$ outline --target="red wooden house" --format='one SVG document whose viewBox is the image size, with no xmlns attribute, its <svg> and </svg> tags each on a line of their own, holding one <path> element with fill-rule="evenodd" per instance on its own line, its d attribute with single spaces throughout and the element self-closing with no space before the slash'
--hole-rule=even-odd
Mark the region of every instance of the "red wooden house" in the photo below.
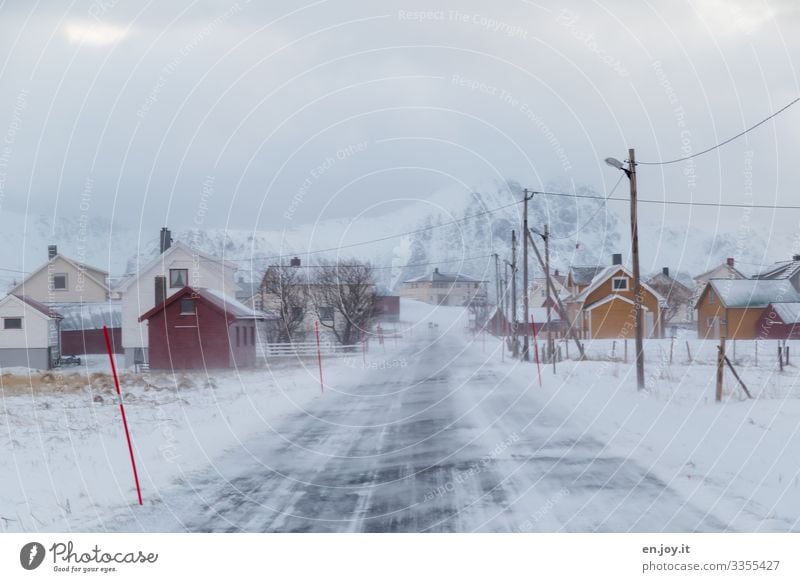
<svg viewBox="0 0 800 582">
<path fill-rule="evenodd" d="M 800 339 L 800 303 L 794 302 L 776 302 L 770 304 L 764 309 L 756 323 L 754 337 L 757 339 Z"/>
<path fill-rule="evenodd" d="M 262 313 L 249 308 L 215 290 L 185 287 L 140 317 L 139 322 L 147 320 L 150 357 L 150 367 L 156 369 L 204 369 L 253 367 L 256 363 L 257 324 L 266 318 Z"/>
</svg>

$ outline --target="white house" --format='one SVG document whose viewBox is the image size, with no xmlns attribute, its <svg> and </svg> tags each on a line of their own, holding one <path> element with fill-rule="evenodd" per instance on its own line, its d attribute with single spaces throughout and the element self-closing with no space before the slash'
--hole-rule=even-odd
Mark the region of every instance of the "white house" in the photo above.
<svg viewBox="0 0 800 582">
<path fill-rule="evenodd" d="M 19 366 L 38 369 L 51 369 L 60 358 L 60 343 L 59 322 L 62 316 L 42 303 L 25 296 L 8 295 L 0 301 L 0 368 Z"/>
<path fill-rule="evenodd" d="M 148 334 L 146 322 L 139 323 L 139 317 L 154 307 L 156 303 L 156 277 L 164 277 L 164 299 L 187 286 L 202 288 L 217 289 L 228 295 L 234 296 L 240 290 L 235 281 L 236 265 L 192 248 L 180 241 L 172 244 L 169 232 L 162 230 L 161 245 L 162 253 L 146 264 L 139 266 L 136 272 L 126 277 L 114 291 L 120 295 L 122 306 L 122 343 L 126 366 L 148 362 Z"/>
<path fill-rule="evenodd" d="M 56 303 L 91 303 L 104 302 L 108 299 L 110 290 L 106 282 L 108 273 L 100 269 L 80 263 L 58 253 L 55 244 L 48 247 L 48 261 L 30 274 L 20 283 L 9 290 L 9 294 L 26 296 L 36 301 L 47 304 Z"/>
</svg>

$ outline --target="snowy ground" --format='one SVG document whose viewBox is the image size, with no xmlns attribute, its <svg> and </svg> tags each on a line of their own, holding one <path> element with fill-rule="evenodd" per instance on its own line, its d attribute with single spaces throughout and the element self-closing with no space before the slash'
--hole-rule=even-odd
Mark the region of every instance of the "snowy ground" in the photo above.
<svg viewBox="0 0 800 582">
<path fill-rule="evenodd" d="M 765 345 L 756 367 L 753 344 L 737 344 L 739 371 L 756 399 L 745 399 L 728 372 L 724 403 L 714 403 L 714 343 L 693 342 L 693 363 L 675 342 L 671 364 L 668 339 L 647 344 L 648 391 L 636 393 L 634 365 L 620 361 L 623 346 L 601 341 L 587 346 L 590 361 L 566 361 L 542 368 L 540 388 L 535 364 L 510 360 L 497 339 L 467 334 L 465 311 L 404 301 L 401 310 L 408 324 L 400 341 L 372 342 L 369 354 L 325 360 L 325 394 L 320 394 L 316 363 L 283 362 L 268 370 L 204 375 L 123 375 L 126 410 L 133 435 L 145 503 L 138 508 L 114 390 L 99 361 L 64 377 L 4 375 L 0 446 L 0 526 L 6 530 L 235 531 L 783 531 L 800 530 L 800 487 L 798 374 L 793 365 L 778 373 L 775 357 Z"/>
</svg>

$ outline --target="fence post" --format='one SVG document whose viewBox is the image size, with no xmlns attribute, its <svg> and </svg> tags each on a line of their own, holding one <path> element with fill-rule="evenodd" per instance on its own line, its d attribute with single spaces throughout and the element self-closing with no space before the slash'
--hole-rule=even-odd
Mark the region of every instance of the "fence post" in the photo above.
<svg viewBox="0 0 800 582">
<path fill-rule="evenodd" d="M 624 339 L 624 362 L 627 363 L 628 361 L 628 350 L 627 339 Z"/>
<path fill-rule="evenodd" d="M 615 357 L 615 352 L 616 344 L 616 340 L 613 340 L 612 343 L 612 351 L 611 355 L 612 361 Z"/>
<path fill-rule="evenodd" d="M 720 338 L 719 353 L 718 352 L 717 366 L 716 389 L 715 398 L 716 402 L 720 402 L 722 398 L 724 370 L 725 354 L 725 338 L 724 336 Z"/>
<path fill-rule="evenodd" d="M 692 362 L 692 357 L 689 342 L 690 341 L 686 340 L 686 344 L 688 363 L 691 364 Z"/>
<path fill-rule="evenodd" d="M 674 335 L 671 339 L 670 346 L 670 351 L 669 360 L 670 366 L 673 362 L 673 358 L 674 342 Z"/>
<path fill-rule="evenodd" d="M 758 341 L 757 338 L 754 342 L 755 352 L 755 357 L 754 364 L 756 368 L 758 365 Z"/>
<path fill-rule="evenodd" d="M 778 358 L 780 371 L 783 372 L 783 361 L 782 348 L 779 343 L 778 348 Z"/>
<path fill-rule="evenodd" d="M 790 352 L 789 347 L 790 346 L 786 345 L 784 346 L 785 352 L 785 365 L 789 366 L 790 362 Z"/>
<path fill-rule="evenodd" d="M 319 321 L 315 322 L 316 341 L 317 345 L 318 365 L 319 369 L 320 381 L 321 392 L 324 392 L 323 372 L 321 356 L 320 336 L 319 325 Z"/>
<path fill-rule="evenodd" d="M 736 339 L 733 339 L 733 360 L 734 364 L 738 364 L 736 356 Z"/>
</svg>

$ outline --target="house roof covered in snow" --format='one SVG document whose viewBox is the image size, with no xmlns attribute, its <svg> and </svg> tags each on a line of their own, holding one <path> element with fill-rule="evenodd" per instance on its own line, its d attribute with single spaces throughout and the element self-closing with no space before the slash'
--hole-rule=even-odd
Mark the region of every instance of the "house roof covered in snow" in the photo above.
<svg viewBox="0 0 800 582">
<path fill-rule="evenodd" d="M 784 279 L 712 279 L 707 285 L 697 302 L 707 294 L 707 289 L 711 287 L 725 307 L 731 308 L 765 307 L 771 303 L 790 302 L 800 302 L 800 295 L 790 282 Z"/>
<path fill-rule="evenodd" d="M 106 271 L 86 264 L 75 261 L 60 253 L 58 253 L 28 275 L 26 276 L 24 280 L 10 289 L 9 293 L 21 298 L 22 294 L 15 291 L 20 290 L 24 290 L 25 283 L 53 264 L 60 260 L 65 262 L 83 275 L 88 279 L 95 283 L 106 291 L 110 290 L 104 279 L 109 275 Z"/>
<path fill-rule="evenodd" d="M 587 298 L 593 292 L 617 272 L 621 271 L 627 276 L 631 278 L 633 277 L 632 273 L 623 265 L 612 265 L 602 269 L 596 275 L 589 286 L 584 289 L 574 300 L 578 302 L 584 302 Z M 651 293 L 662 304 L 666 304 L 666 299 L 659 293 L 645 282 L 641 282 L 641 287 Z"/>
<path fill-rule="evenodd" d="M 778 303 L 776 302 L 771 305 L 775 312 L 785 324 L 795 324 L 800 323 L 800 303 L 796 302 Z"/>
<path fill-rule="evenodd" d="M 599 273 L 605 269 L 605 267 L 599 266 L 574 266 L 569 268 L 569 276 L 573 284 L 580 285 L 589 285 L 597 275 Z"/>
<path fill-rule="evenodd" d="M 101 303 L 55 303 L 50 306 L 63 316 L 61 327 L 62 331 L 96 330 L 101 329 L 105 326 L 109 328 L 122 327 L 122 311 L 120 302 L 103 302 Z"/>
<path fill-rule="evenodd" d="M 800 260 L 793 260 L 781 261 L 775 263 L 763 271 L 754 276 L 755 279 L 788 279 L 795 275 L 800 269 Z"/>
<path fill-rule="evenodd" d="M 485 282 L 485 280 L 477 279 L 473 277 L 459 273 L 441 273 L 437 267 L 431 274 L 427 274 L 420 277 L 409 279 L 404 281 L 405 283 L 424 282 L 447 282 L 451 283 L 458 282 L 467 282 L 478 283 Z"/>
<path fill-rule="evenodd" d="M 248 307 L 237 300 L 226 295 L 220 291 L 215 289 L 202 288 L 195 290 L 197 294 L 215 304 L 222 309 L 234 315 L 239 319 L 263 319 L 268 318 L 268 314 L 262 311 L 253 309 Z"/>
</svg>

